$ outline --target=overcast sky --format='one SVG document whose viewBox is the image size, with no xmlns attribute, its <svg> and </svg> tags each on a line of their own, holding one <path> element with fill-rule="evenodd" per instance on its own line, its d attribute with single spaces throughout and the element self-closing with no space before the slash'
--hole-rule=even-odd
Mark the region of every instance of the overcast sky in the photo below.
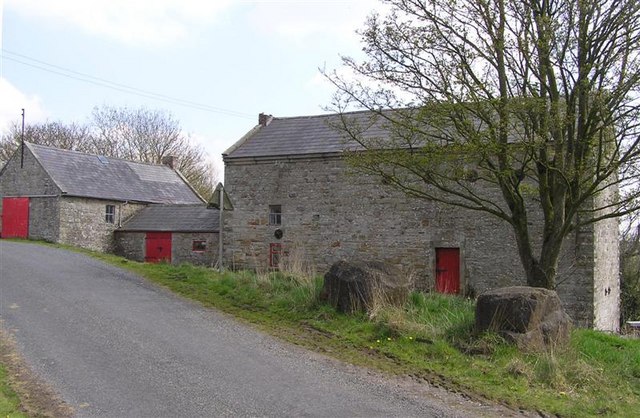
<svg viewBox="0 0 640 418">
<path fill-rule="evenodd" d="M 361 46 L 355 30 L 360 28 L 371 11 L 381 6 L 376 0 L 273 1 L 207 0 L 0 0 L 1 43 L 0 70 L 0 129 L 6 130 L 9 121 L 20 119 L 21 109 L 25 107 L 27 123 L 45 121 L 84 122 L 95 105 L 141 107 L 169 110 L 180 122 L 184 131 L 189 133 L 215 158 L 255 125 L 260 111 L 282 117 L 319 114 L 330 104 L 333 89 L 319 73 L 318 67 L 339 68 L 339 55 L 359 56 Z"/>
</svg>

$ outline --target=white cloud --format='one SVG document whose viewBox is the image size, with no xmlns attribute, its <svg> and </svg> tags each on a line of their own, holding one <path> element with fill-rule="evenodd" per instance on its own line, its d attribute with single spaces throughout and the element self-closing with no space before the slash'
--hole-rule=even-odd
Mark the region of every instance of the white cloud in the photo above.
<svg viewBox="0 0 640 418">
<path fill-rule="evenodd" d="M 213 22 L 220 13 L 228 7 L 230 0 L 100 0 L 96 1 L 84 0 L 6 0 L 6 8 L 26 16 L 35 17 L 45 21 L 75 25 L 88 33 L 117 40 L 125 44 L 158 46 L 178 42 L 186 38 L 194 25 L 202 25 Z"/>
<path fill-rule="evenodd" d="M 27 95 L 20 91 L 7 80 L 0 77 L 0 134 L 6 133 L 13 122 L 18 122 L 21 118 L 21 109 L 25 109 L 26 116 L 29 123 L 41 122 L 45 120 L 47 116 L 47 112 L 43 108 L 40 98 L 35 95 Z"/>
<path fill-rule="evenodd" d="M 372 11 L 381 9 L 380 1 L 370 0 L 356 0 L 328 1 L 268 1 L 256 2 L 249 16 L 252 26 L 265 33 L 278 35 L 287 41 L 296 42 L 302 45 L 312 36 L 327 36 L 338 39 L 342 42 L 356 44 L 360 38 L 354 33 L 356 29 L 362 28 L 366 18 Z"/>
</svg>

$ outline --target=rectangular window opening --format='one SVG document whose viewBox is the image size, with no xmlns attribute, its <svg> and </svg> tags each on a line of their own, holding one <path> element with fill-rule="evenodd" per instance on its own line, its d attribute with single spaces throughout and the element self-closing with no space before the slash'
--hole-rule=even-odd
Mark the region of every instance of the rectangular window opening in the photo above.
<svg viewBox="0 0 640 418">
<path fill-rule="evenodd" d="M 282 223 L 282 212 L 281 205 L 270 205 L 269 208 L 269 225 L 281 225 Z"/>
<path fill-rule="evenodd" d="M 111 223 L 112 225 L 115 221 L 115 205 L 106 205 L 105 218 L 106 223 Z"/>
<path fill-rule="evenodd" d="M 193 240 L 192 243 L 192 251 L 195 252 L 205 252 L 207 248 L 207 244 L 206 240 Z"/>
</svg>

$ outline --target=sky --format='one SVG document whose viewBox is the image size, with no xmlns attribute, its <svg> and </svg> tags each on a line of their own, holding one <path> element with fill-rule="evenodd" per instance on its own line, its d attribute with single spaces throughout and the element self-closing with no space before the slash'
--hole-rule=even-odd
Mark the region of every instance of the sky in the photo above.
<svg viewBox="0 0 640 418">
<path fill-rule="evenodd" d="M 85 122 L 94 107 L 103 105 L 134 108 L 143 107 L 168 111 L 179 121 L 183 129 L 212 156 L 221 171 L 222 165 L 220 154 L 256 125 L 260 111 L 278 117 L 324 114 L 335 90 L 318 69 L 340 69 L 340 55 L 361 57 L 360 37 L 354 31 L 362 28 L 367 16 L 382 6 L 375 0 L 273 1 L 199 0 L 0 0 L 0 130 L 5 133 L 12 121 L 19 121 L 24 107 L 26 124 L 48 121 Z"/>
</svg>

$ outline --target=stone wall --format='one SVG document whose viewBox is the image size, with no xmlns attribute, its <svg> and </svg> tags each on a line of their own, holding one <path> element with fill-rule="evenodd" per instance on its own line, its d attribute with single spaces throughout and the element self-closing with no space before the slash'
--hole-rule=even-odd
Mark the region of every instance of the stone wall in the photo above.
<svg viewBox="0 0 640 418">
<path fill-rule="evenodd" d="M 59 197 L 34 197 L 30 198 L 29 207 L 29 239 L 43 240 L 51 242 L 58 242 L 59 238 Z"/>
<path fill-rule="evenodd" d="M 0 171 L 0 215 L 2 211 L 2 197 L 30 197 L 30 214 L 29 237 L 36 239 L 45 239 L 51 241 L 57 241 L 57 230 L 53 224 L 58 215 L 56 204 L 60 191 L 27 147 L 25 147 L 23 164 L 21 168 L 20 147 Z"/>
<path fill-rule="evenodd" d="M 212 266 L 216 264 L 218 257 L 218 233 L 209 233 L 203 232 L 197 233 L 175 232 L 172 235 L 172 264 L 179 264 L 185 262 L 190 263 L 195 265 Z M 193 251 L 193 240 L 202 240 L 206 242 L 206 250 L 201 252 L 199 251 Z"/>
<path fill-rule="evenodd" d="M 118 226 L 135 213 L 146 206 L 142 204 L 126 203 L 115 201 L 64 196 L 59 200 L 60 214 L 60 225 L 59 242 L 93 250 L 105 252 L 113 252 L 114 248 L 113 232 Z M 108 223 L 105 218 L 107 205 L 115 205 L 114 223 Z"/>
<path fill-rule="evenodd" d="M 321 272 L 339 259 L 380 260 L 399 266 L 416 275 L 419 288 L 432 289 L 435 281 L 435 249 L 439 247 L 459 247 L 461 255 L 461 287 L 466 295 L 474 295 L 490 288 L 527 283 L 520 263 L 513 232 L 508 224 L 490 215 L 411 198 L 382 184 L 377 178 L 350 173 L 343 160 L 334 157 L 243 162 L 227 160 L 225 170 L 225 184 L 234 206 L 234 211 L 225 212 L 224 235 L 225 266 L 233 268 L 268 268 L 270 243 L 280 243 L 286 251 L 303 258 Z M 561 280 L 558 291 L 568 312 L 579 325 L 591 325 L 593 321 L 593 262 L 593 238 L 587 233 L 571 235 L 563 251 L 559 272 Z M 269 225 L 269 205 L 282 205 L 282 226 Z M 533 214 L 529 220 L 534 235 L 541 228 L 540 215 Z M 273 235 L 277 228 L 284 232 L 280 240 Z"/>
<path fill-rule="evenodd" d="M 218 257 L 218 234 L 207 232 L 196 233 L 182 232 L 172 232 L 172 264 L 179 264 L 184 262 L 196 265 L 213 266 L 216 264 Z M 142 262 L 145 261 L 145 242 L 146 232 L 116 231 L 114 252 L 118 255 L 125 257 L 129 259 Z M 206 251 L 193 251 L 193 240 L 202 240 L 206 242 Z"/>
<path fill-rule="evenodd" d="M 145 262 L 145 242 L 146 232 L 132 232 L 118 231 L 116 230 L 114 234 L 114 253 L 118 255 L 134 261 Z"/>
</svg>

